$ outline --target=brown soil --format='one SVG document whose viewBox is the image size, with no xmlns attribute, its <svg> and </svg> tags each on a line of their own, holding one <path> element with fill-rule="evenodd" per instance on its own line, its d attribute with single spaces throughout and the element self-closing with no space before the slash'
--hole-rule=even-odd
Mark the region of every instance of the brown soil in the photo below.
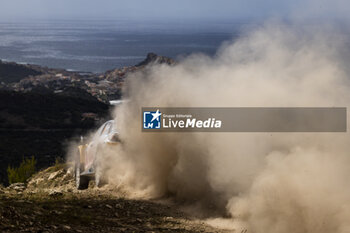
<svg viewBox="0 0 350 233">
<path fill-rule="evenodd" d="M 68 173 L 64 166 L 55 166 L 39 173 L 32 178 L 25 187 L 21 184 L 6 188 L 0 187 L 0 232 L 222 232 L 224 231 L 210 227 L 200 220 L 196 220 L 183 213 L 174 205 L 155 200 L 134 200 L 126 198 L 122 192 L 107 188 L 103 189 L 90 188 L 83 191 L 77 191 L 74 187 L 73 177 Z"/>
</svg>

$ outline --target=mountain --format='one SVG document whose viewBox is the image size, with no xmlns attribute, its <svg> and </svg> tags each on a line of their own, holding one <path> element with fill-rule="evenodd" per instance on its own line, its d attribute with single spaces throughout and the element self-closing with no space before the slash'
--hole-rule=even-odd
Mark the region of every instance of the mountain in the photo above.
<svg viewBox="0 0 350 233">
<path fill-rule="evenodd" d="M 152 53 L 148 53 L 146 59 L 135 66 L 137 67 L 141 66 L 145 66 L 153 63 L 164 64 L 172 65 L 176 63 L 175 62 L 173 59 L 163 56 L 160 56 L 156 54 Z"/>
</svg>

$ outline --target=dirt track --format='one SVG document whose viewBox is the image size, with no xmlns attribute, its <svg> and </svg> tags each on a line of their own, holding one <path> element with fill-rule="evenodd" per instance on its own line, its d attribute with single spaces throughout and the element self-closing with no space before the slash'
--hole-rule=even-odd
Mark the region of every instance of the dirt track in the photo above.
<svg viewBox="0 0 350 233">
<path fill-rule="evenodd" d="M 201 221 L 192 219 L 188 216 L 180 211 L 174 205 L 161 204 L 156 201 L 138 200 L 130 200 L 115 192 L 105 189 L 91 189 L 83 191 L 77 191 L 72 188 L 72 178 L 64 170 L 51 168 L 38 174 L 29 181 L 27 188 L 20 185 L 0 190 L 0 232 L 223 232 L 207 225 Z"/>
</svg>

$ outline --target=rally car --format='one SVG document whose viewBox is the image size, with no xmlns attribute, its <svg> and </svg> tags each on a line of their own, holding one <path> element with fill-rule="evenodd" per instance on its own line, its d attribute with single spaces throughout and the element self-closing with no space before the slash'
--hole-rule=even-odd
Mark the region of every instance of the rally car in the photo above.
<svg viewBox="0 0 350 233">
<path fill-rule="evenodd" d="M 95 180 L 95 185 L 99 187 L 108 182 L 108 178 L 105 172 L 105 168 L 103 166 L 104 155 L 107 151 L 111 151 L 120 144 L 119 135 L 117 131 L 113 119 L 104 123 L 96 132 L 89 143 L 78 146 L 78 151 L 75 160 L 75 176 L 76 186 L 78 190 L 87 189 L 89 185 L 89 180 Z"/>
</svg>

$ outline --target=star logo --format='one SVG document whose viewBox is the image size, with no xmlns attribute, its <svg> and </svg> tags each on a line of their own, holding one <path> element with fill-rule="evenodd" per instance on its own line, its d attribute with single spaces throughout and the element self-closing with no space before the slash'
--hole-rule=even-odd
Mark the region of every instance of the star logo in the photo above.
<svg viewBox="0 0 350 233">
<path fill-rule="evenodd" d="M 157 111 L 143 111 L 143 129 L 160 129 L 161 127 L 161 117 L 162 113 L 161 113 L 158 108 Z"/>
<path fill-rule="evenodd" d="M 151 113 L 151 114 L 153 117 L 151 121 L 152 123 L 156 118 L 158 122 L 159 120 L 159 116 L 161 116 L 161 113 L 159 112 L 159 108 L 155 113 Z"/>
</svg>

